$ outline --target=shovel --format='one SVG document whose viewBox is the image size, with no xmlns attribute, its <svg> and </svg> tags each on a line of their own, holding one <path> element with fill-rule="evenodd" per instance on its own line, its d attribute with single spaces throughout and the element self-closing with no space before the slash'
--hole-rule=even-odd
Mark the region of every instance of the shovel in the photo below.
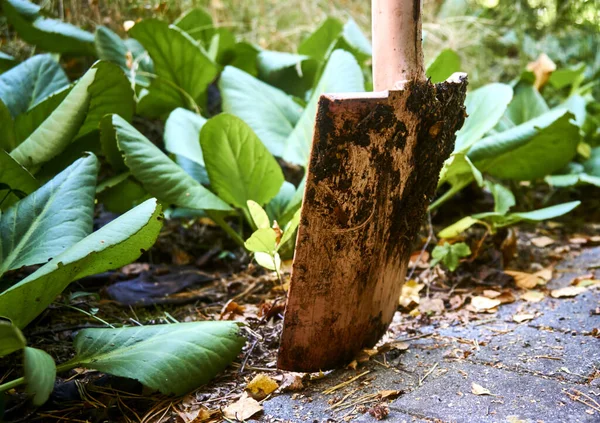
<svg viewBox="0 0 600 423">
<path fill-rule="evenodd" d="M 466 116 L 464 104 L 467 83 L 465 74 L 454 74 L 446 81 L 435 85 L 426 79 L 423 67 L 420 0 L 372 0 L 373 64 L 374 93 L 325 94 L 320 97 L 309 164 L 278 360 L 279 369 L 308 372 L 330 369 L 348 364 L 360 350 L 374 346 L 386 331 L 396 310 L 410 255 L 428 205 L 433 197 L 443 163 L 453 150 L 455 133 L 462 125 Z"/>
</svg>

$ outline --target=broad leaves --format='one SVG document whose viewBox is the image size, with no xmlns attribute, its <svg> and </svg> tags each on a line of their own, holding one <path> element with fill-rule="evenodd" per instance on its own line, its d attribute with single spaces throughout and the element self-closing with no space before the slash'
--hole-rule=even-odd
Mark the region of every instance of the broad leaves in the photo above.
<svg viewBox="0 0 600 423">
<path fill-rule="evenodd" d="M 24 352 L 24 374 L 28 393 L 33 395 L 32 403 L 37 407 L 45 403 L 53 390 L 56 376 L 56 367 L 53 358 L 47 353 L 37 348 L 25 347 Z"/>
<path fill-rule="evenodd" d="M 44 263 L 63 252 L 72 245 L 89 235 L 92 229 L 95 191 L 95 185 L 99 164 L 95 156 L 91 155 L 75 162 L 45 185 L 5 211 L 0 217 L 0 276 L 8 270 L 16 269 L 23 266 Z"/>
<path fill-rule="evenodd" d="M 232 322 L 194 322 L 177 324 L 111 329 L 85 329 L 79 332 L 74 343 L 77 355 L 72 361 L 79 367 L 88 367 L 119 376 L 133 378 L 147 386 L 166 394 L 182 395 L 207 382 L 226 367 L 239 353 L 245 342 L 244 338 L 239 335 L 239 326 Z"/>
<path fill-rule="evenodd" d="M 80 278 L 123 266 L 136 259 L 153 244 L 162 225 L 161 208 L 153 198 L 131 210 L 75 244 L 20 282 L 0 294 L 0 316 L 10 318 L 18 328 L 24 327 L 48 306 L 69 283 Z"/>
<path fill-rule="evenodd" d="M 236 207 L 246 209 L 248 200 L 253 200 L 262 206 L 275 197 L 284 181 L 283 175 L 278 163 L 261 142 L 248 125 L 234 115 L 222 114 L 209 120 L 201 130 L 201 143 L 206 167 L 212 187 L 223 200 Z"/>
<path fill-rule="evenodd" d="M 208 85 L 216 78 L 218 69 L 217 65 L 212 62 L 200 46 L 191 38 L 176 26 L 171 26 L 155 19 L 148 19 L 136 24 L 129 33 L 145 47 L 154 63 L 154 70 L 156 75 L 152 80 L 147 92 L 140 97 L 138 108 L 139 113 L 150 117 L 157 117 L 164 116 L 177 107 L 181 107 L 198 110 L 204 102 L 204 96 Z"/>
<path fill-rule="evenodd" d="M 23 198 L 37 189 L 40 186 L 33 176 L 10 156 L 6 151 L 0 149 L 0 197 L 3 201 L 0 205 L 0 210 L 5 209 L 15 203 L 18 199 Z"/>
<path fill-rule="evenodd" d="M 117 115 L 112 115 L 112 122 L 119 150 L 123 153 L 126 166 L 130 169 L 132 175 L 143 184 L 144 188 L 150 193 L 166 203 L 193 209 L 224 210 L 230 210 L 229 206 L 195 180 L 131 125 Z"/>
<path fill-rule="evenodd" d="M 439 53 L 437 57 L 429 64 L 426 71 L 426 75 L 430 78 L 433 83 L 443 82 L 454 73 L 460 71 L 461 63 L 459 55 L 453 49 L 445 49 Z"/>
<path fill-rule="evenodd" d="M 0 358 L 4 356 L 12 353 L 19 350 L 23 349 L 26 345 L 26 341 L 23 335 L 20 330 L 9 322 L 0 319 Z"/>
</svg>

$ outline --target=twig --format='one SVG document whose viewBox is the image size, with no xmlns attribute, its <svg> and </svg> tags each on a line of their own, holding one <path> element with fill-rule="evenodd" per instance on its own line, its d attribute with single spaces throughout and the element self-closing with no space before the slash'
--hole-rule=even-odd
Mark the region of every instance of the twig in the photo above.
<svg viewBox="0 0 600 423">
<path fill-rule="evenodd" d="M 600 412 L 600 404 L 596 400 L 584 393 L 574 388 L 570 388 L 575 392 L 574 394 L 568 391 L 563 389 L 563 391 L 570 399 L 574 401 L 579 402 L 595 410 L 596 411 Z M 582 396 L 585 399 L 581 399 Z"/>
<path fill-rule="evenodd" d="M 419 386 L 421 386 L 424 381 L 437 367 L 439 363 L 437 361 L 431 368 L 419 381 Z"/>
<path fill-rule="evenodd" d="M 350 384 L 366 374 L 370 373 L 370 369 L 356 376 L 345 382 L 339 384 L 327 389 L 322 392 L 324 394 L 330 394 L 341 388 L 342 388 Z"/>
<path fill-rule="evenodd" d="M 431 213 L 429 210 L 427 214 L 428 216 L 428 226 L 429 230 L 428 237 L 417 259 L 412 267 L 411 271 L 406 279 L 410 281 L 421 259 L 430 243 L 433 238 L 434 234 L 432 223 Z"/>
<path fill-rule="evenodd" d="M 250 357 L 256 345 L 257 345 L 258 339 L 255 339 L 250 348 L 244 359 L 244 360 L 240 368 L 239 373 L 243 373 L 248 360 Z"/>
</svg>

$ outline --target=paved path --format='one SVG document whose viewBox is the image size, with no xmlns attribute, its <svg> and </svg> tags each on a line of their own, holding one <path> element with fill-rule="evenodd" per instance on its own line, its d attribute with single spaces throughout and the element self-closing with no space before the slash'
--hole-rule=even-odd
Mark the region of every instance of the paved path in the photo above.
<svg viewBox="0 0 600 423">
<path fill-rule="evenodd" d="M 350 404 L 354 398 L 386 390 L 401 390 L 403 394 L 388 404 L 389 414 L 384 421 L 401 422 L 464 422 L 557 423 L 600 422 L 600 289 L 596 288 L 571 299 L 548 298 L 538 303 L 517 302 L 503 306 L 488 320 L 450 327 L 430 326 L 420 328 L 421 333 L 427 336 L 410 342 L 410 349 L 402 354 L 395 350 L 386 354 L 387 367 L 372 361 L 354 370 L 340 370 L 322 380 L 312 382 L 307 390 L 301 393 L 280 395 L 264 403 L 265 412 L 260 421 L 335 422 L 349 420 L 361 422 L 377 421 L 368 411 L 362 415 L 352 406 L 341 410 L 330 406 L 350 395 L 342 404 Z M 592 272 L 600 280 L 600 247 L 584 251 L 577 259 L 557 265 L 557 276 L 548 286 L 553 289 L 568 285 L 574 276 Z M 323 390 L 361 374 L 368 370 L 367 374 L 329 395 L 323 394 Z M 524 312 L 535 314 L 535 319 L 519 324 L 513 323 L 512 315 Z M 492 395 L 476 395 L 472 393 L 473 382 L 490 391 Z M 586 396 L 597 403 L 589 407 L 574 398 L 587 401 Z M 375 403 L 369 403 L 362 410 L 367 410 Z"/>
</svg>

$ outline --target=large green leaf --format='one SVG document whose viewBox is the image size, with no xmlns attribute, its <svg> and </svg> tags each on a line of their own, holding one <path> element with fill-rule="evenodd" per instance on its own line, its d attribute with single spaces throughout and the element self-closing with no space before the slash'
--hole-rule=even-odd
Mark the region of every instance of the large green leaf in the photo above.
<svg viewBox="0 0 600 423">
<path fill-rule="evenodd" d="M 549 108 L 538 90 L 531 85 L 526 83 L 521 83 L 516 87 L 514 96 L 506 111 L 506 116 L 513 125 L 519 125 L 539 116 L 549 111 Z"/>
<path fill-rule="evenodd" d="M 223 200 L 236 207 L 246 209 L 248 200 L 252 200 L 262 206 L 271 200 L 278 192 L 284 181 L 283 174 L 279 165 L 249 126 L 237 117 L 227 114 L 220 114 L 207 122 L 202 129 L 200 139 L 206 167 L 212 187 Z"/>
<path fill-rule="evenodd" d="M 145 385 L 166 394 L 182 395 L 208 382 L 231 363 L 240 352 L 246 340 L 239 334 L 239 325 L 233 322 L 192 322 L 175 324 L 111 329 L 85 329 L 79 332 L 74 343 L 77 356 L 71 361 L 79 367 L 86 367 L 123 377 L 133 378 Z"/>
<path fill-rule="evenodd" d="M 38 47 L 43 50 L 51 52 L 71 54 L 94 55 L 94 35 L 75 26 L 56 19 L 47 18 L 42 15 L 40 7 L 26 0 L 3 0 L 2 4 L 4 13 L 8 21 L 12 25 L 23 40 Z"/>
<path fill-rule="evenodd" d="M 23 266 L 44 263 L 57 256 L 92 232 L 96 180 L 99 166 L 96 156 L 90 155 L 77 161 L 39 189 L 6 210 L 0 217 L 0 276 L 8 270 L 16 269 Z"/>
<path fill-rule="evenodd" d="M 13 118 L 25 112 L 51 94 L 65 87 L 70 83 L 66 75 L 58 63 L 48 54 L 34 56 L 8 71 L 0 75 L 0 98 L 10 111 Z"/>
<path fill-rule="evenodd" d="M 335 50 L 331 55 L 319 82 L 314 91 L 307 106 L 287 141 L 282 157 L 288 162 L 305 166 L 307 165 L 314 128 L 314 124 L 318 101 L 322 93 L 351 92 L 364 92 L 364 81 L 361 69 L 352 54 L 342 50 Z"/>
<path fill-rule="evenodd" d="M 465 104 L 468 116 L 461 130 L 457 132 L 457 137 L 454 152 L 465 152 L 495 126 L 503 115 L 508 105 L 512 98 L 513 92 L 511 87 L 505 84 L 496 83 L 492 83 L 468 93 L 466 97 Z"/>
<path fill-rule="evenodd" d="M 566 166 L 576 154 L 576 150 L 580 139 L 579 128 L 572 122 L 574 115 L 564 110 L 553 110 L 506 131 L 494 134 L 485 138 L 474 145 L 469 152 L 469 157 L 478 168 L 502 179 L 527 180 L 541 178 Z"/>
<path fill-rule="evenodd" d="M 39 406 L 45 403 L 48 399 L 53 390 L 56 376 L 56 366 L 52 357 L 47 353 L 39 349 L 29 347 L 25 347 L 24 352 L 24 375 L 27 386 L 27 392 L 33 396 L 32 402 L 34 406 Z"/>
<path fill-rule="evenodd" d="M 26 339 L 18 328 L 9 322 L 4 320 L 0 320 L 0 358 L 7 355 L 19 350 L 25 348 L 26 344 Z"/>
<path fill-rule="evenodd" d="M 479 186 L 483 186 L 483 176 L 480 172 L 464 153 L 457 152 L 452 154 L 444 163 L 440 176 L 438 187 L 449 184 L 450 188 L 434 202 L 430 205 L 429 209 L 434 210 L 466 186 L 475 181 Z"/>
<path fill-rule="evenodd" d="M 0 100 L 0 133 L 3 135 L 0 138 L 0 148 L 5 150 L 10 151 L 15 148 L 17 144 L 14 125 L 13 118 L 10 111 L 6 105 Z"/>
<path fill-rule="evenodd" d="M 203 103 L 203 98 L 208 86 L 217 76 L 218 68 L 207 56 L 199 45 L 185 33 L 177 27 L 154 19 L 147 19 L 137 24 L 130 30 L 130 34 L 144 46 L 154 63 L 154 69 L 157 77 L 152 80 L 148 93 L 140 98 L 138 108 L 140 113 L 150 117 L 157 117 L 165 115 L 177 107 L 194 108 Z"/>
<path fill-rule="evenodd" d="M 204 48 L 209 48 L 212 38 L 215 33 L 215 29 L 211 15 L 203 9 L 194 8 L 176 20 L 174 24 L 194 39 L 200 42 Z"/>
<path fill-rule="evenodd" d="M 36 190 L 40 186 L 31 174 L 17 162 L 4 150 L 0 149 L 0 210 L 5 209 L 15 203 L 18 199 L 22 198 Z"/>
<path fill-rule="evenodd" d="M 443 82 L 454 73 L 460 71 L 461 63 L 460 56 L 453 50 L 448 48 L 440 52 L 436 58 L 427 66 L 426 75 L 430 78 L 433 83 Z"/>
<path fill-rule="evenodd" d="M 333 43 L 337 41 L 341 34 L 344 27 L 341 21 L 335 18 L 328 17 L 319 27 L 316 31 L 311 34 L 305 39 L 301 43 L 298 48 L 298 53 L 304 55 L 309 56 L 317 60 L 322 61 L 326 58 Z"/>
<path fill-rule="evenodd" d="M 61 102 L 57 104 L 64 92 L 58 93 L 41 103 L 28 114 L 27 123 L 22 123 L 23 128 L 36 128 L 16 149 L 11 152 L 11 156 L 28 169 L 34 169 L 57 156 L 76 138 L 82 138 L 97 131 L 102 117 L 109 113 L 117 113 L 129 121 L 134 113 L 133 93 L 129 83 L 122 70 L 112 63 L 104 62 L 97 62 L 77 83 L 68 93 Z M 35 127 L 40 119 L 44 120 Z"/>
<path fill-rule="evenodd" d="M 17 59 L 10 55 L 6 53 L 0 51 L 0 72 L 4 72 L 10 69 L 18 64 L 18 63 Z"/>
<path fill-rule="evenodd" d="M 504 186 L 498 183 L 493 183 L 489 181 L 486 181 L 486 188 L 492 193 L 494 200 L 494 212 L 503 215 L 507 213 L 509 209 L 515 205 L 516 201 L 514 196 L 510 190 Z"/>
<path fill-rule="evenodd" d="M 164 137 L 165 149 L 173 154 L 184 157 L 197 163 L 204 167 L 204 161 L 201 147 L 200 146 L 200 132 L 207 120 L 198 114 L 182 108 L 176 108 L 169 116 L 165 124 Z"/>
<path fill-rule="evenodd" d="M 56 257 L 23 280 L 0 294 L 0 316 L 10 318 L 17 327 L 22 328 L 30 322 L 40 313 L 73 281 L 84 277 L 120 267 L 133 261 L 154 244 L 162 225 L 161 208 L 154 199 L 150 199 L 101 228 Z"/>
<path fill-rule="evenodd" d="M 282 157 L 287 139 L 290 136 L 302 113 L 302 108 L 286 94 L 282 91 L 265 83 L 238 69 L 228 66 L 221 75 L 219 82 L 219 87 L 221 91 L 223 111 L 238 116 L 249 125 L 267 148 L 274 156 Z"/>
<path fill-rule="evenodd" d="M 159 149 L 127 122 L 118 116 L 114 115 L 112 120 L 116 135 L 118 147 L 124 156 L 125 163 L 137 180 L 141 182 L 144 187 L 148 192 L 162 201 L 171 204 L 192 209 L 219 210 L 230 210 L 229 206 L 195 180 L 163 153 Z"/>
<path fill-rule="evenodd" d="M 102 204 L 105 209 L 112 212 L 121 214 L 140 204 L 149 198 L 149 195 L 142 185 L 133 178 L 128 171 L 103 181 L 97 188 L 96 193 L 98 201 Z"/>
<path fill-rule="evenodd" d="M 313 86 L 314 80 L 320 67 L 319 62 L 308 56 L 283 52 L 263 50 L 257 56 L 258 77 L 269 84 L 297 97 L 304 99 L 307 91 Z"/>
</svg>

